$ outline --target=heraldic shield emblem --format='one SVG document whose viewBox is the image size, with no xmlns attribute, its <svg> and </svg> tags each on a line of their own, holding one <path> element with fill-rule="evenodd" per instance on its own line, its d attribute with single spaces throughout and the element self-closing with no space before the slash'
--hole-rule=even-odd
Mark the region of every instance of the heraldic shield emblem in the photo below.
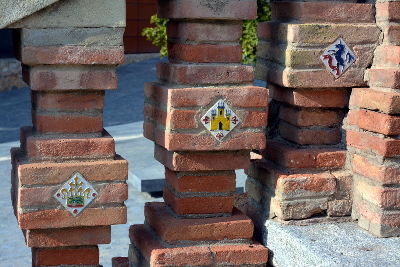
<svg viewBox="0 0 400 267">
<path fill-rule="evenodd" d="M 325 51 L 320 57 L 320 58 L 328 70 L 329 72 L 333 74 L 335 78 L 339 78 L 356 60 L 356 58 L 353 52 L 350 48 L 345 42 L 342 38 L 339 38 L 330 46 Z"/>
<path fill-rule="evenodd" d="M 216 139 L 220 141 L 225 138 L 228 133 L 232 131 L 233 128 L 237 126 L 240 121 L 238 117 L 235 113 L 223 99 L 221 99 L 211 107 L 201 119 L 202 124 L 207 128 Z"/>
</svg>

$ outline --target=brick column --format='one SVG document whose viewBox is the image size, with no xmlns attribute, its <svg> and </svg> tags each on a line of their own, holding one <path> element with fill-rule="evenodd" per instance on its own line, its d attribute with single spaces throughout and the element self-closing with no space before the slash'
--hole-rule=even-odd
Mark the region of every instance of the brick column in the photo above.
<svg viewBox="0 0 400 267">
<path fill-rule="evenodd" d="M 263 148 L 265 144 L 264 130 L 267 116 L 267 89 L 252 86 L 254 77 L 252 67 L 240 65 L 241 49 L 239 42 L 242 19 L 255 19 L 256 1 L 228 1 L 168 0 L 159 2 L 159 16 L 171 19 L 167 26 L 169 62 L 157 64 L 158 82 L 145 84 L 145 109 L 144 136 L 155 142 L 155 158 L 164 165 L 167 184 L 164 190 L 164 203 L 147 203 L 145 207 L 145 225 L 133 225 L 130 229 L 131 244 L 129 256 L 130 266 L 158 266 L 162 265 L 179 266 L 264 266 L 268 258 L 268 250 L 252 238 L 254 227 L 252 221 L 244 214 L 234 207 L 235 175 L 234 169 L 248 168 L 250 150 Z"/>
<path fill-rule="evenodd" d="M 398 138 L 400 131 L 400 112 L 398 103 L 400 84 L 400 26 L 397 22 L 400 18 L 400 2 L 380 1 L 376 6 L 376 21 L 382 32 L 383 39 L 375 51 L 373 64 L 367 75 L 370 88 L 360 88 L 354 89 L 350 101 L 350 110 L 348 120 L 347 142 L 352 162 L 351 166 L 354 173 L 354 200 L 352 218 L 358 220 L 359 226 L 369 231 L 376 236 L 385 237 L 400 236 L 400 182 L 398 158 L 400 154 L 400 142 Z"/>
<path fill-rule="evenodd" d="M 302 219 L 313 217 L 333 217 L 351 215 L 351 190 L 352 180 L 351 173 L 342 170 L 346 163 L 345 134 L 341 128 L 343 117 L 347 114 L 348 99 L 352 87 L 365 86 L 364 73 L 367 67 L 371 65 L 375 46 L 381 32 L 375 24 L 374 5 L 358 4 L 354 1 L 291 1 L 272 3 L 272 21 L 260 24 L 258 29 L 259 43 L 256 77 L 268 82 L 271 100 L 267 134 L 268 138 L 266 149 L 262 153 L 263 159 L 254 161 L 248 171 L 247 190 L 251 197 L 252 210 L 248 214 L 262 227 L 266 219 L 275 217 L 281 220 Z M 348 61 L 353 62 L 345 71 L 342 65 L 337 65 L 337 56 L 343 60 L 343 66 Z M 338 52 L 339 48 L 344 49 L 349 48 L 352 52 Z"/>
<path fill-rule="evenodd" d="M 123 201 L 128 197 L 126 180 L 128 171 L 126 160 L 115 154 L 115 146 L 113 138 L 103 129 L 103 114 L 105 90 L 117 89 L 116 66 L 123 62 L 124 56 L 122 42 L 122 36 L 124 29 L 124 1 L 115 1 L 112 6 L 122 13 L 121 17 L 111 12 L 107 20 L 93 19 L 90 12 L 83 18 L 74 5 L 78 5 L 82 9 L 88 8 L 92 12 L 104 12 L 103 8 L 107 8 L 107 3 L 85 3 L 77 1 L 73 3 L 61 3 L 44 10 L 35 15 L 17 23 L 21 28 L 14 30 L 14 39 L 17 50 L 17 57 L 23 65 L 23 79 L 31 87 L 32 113 L 33 126 L 21 127 L 21 147 L 11 149 L 12 159 L 12 202 L 19 225 L 25 236 L 27 246 L 32 247 L 32 266 L 99 266 L 99 253 L 98 244 L 108 244 L 111 240 L 111 225 L 126 223 L 126 208 Z"/>
</svg>

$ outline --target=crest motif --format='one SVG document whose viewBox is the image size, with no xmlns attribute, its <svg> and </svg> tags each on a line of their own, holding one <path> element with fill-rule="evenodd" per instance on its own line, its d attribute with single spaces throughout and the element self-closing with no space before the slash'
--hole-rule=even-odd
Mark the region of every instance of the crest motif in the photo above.
<svg viewBox="0 0 400 267">
<path fill-rule="evenodd" d="M 232 131 L 233 128 L 237 126 L 240 121 L 238 117 L 232 110 L 229 106 L 223 99 L 221 99 L 211 107 L 201 119 L 201 123 L 207 128 L 216 139 L 220 141 L 225 138 L 228 133 Z"/>
<path fill-rule="evenodd" d="M 328 47 L 326 51 L 320 56 L 320 58 L 326 67 L 329 71 L 331 73 L 336 77 L 334 78 L 338 78 L 355 62 L 356 58 L 353 52 L 350 48 L 345 42 L 342 38 L 338 38 L 332 45 Z"/>
<path fill-rule="evenodd" d="M 79 172 L 75 172 L 61 188 L 56 192 L 54 196 L 72 215 L 77 216 L 98 194 L 96 191 L 86 179 Z"/>
</svg>

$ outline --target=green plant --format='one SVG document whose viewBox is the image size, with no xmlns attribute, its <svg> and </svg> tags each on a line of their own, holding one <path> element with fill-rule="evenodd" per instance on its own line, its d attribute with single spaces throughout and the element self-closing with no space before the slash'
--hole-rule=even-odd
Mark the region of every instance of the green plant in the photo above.
<svg viewBox="0 0 400 267">
<path fill-rule="evenodd" d="M 156 14 L 152 16 L 150 22 L 156 24 L 156 27 L 152 27 L 144 28 L 142 32 L 142 35 L 146 37 L 147 40 L 152 42 L 152 44 L 158 47 L 160 47 L 160 56 L 163 57 L 168 55 L 167 46 L 167 42 L 166 25 L 168 21 L 168 19 L 166 19 L 158 18 L 157 14 Z"/>
<path fill-rule="evenodd" d="M 271 12 L 269 0 L 257 0 L 258 7 L 256 20 L 245 20 L 243 23 L 243 34 L 240 40 L 240 43 L 242 47 L 242 63 L 247 64 L 254 64 L 256 60 L 256 49 L 258 41 L 256 34 L 257 30 L 257 25 L 259 22 L 266 21 L 270 20 Z M 162 19 L 157 17 L 157 15 L 152 15 L 150 22 L 157 25 L 154 27 L 150 27 L 143 29 L 142 35 L 146 37 L 147 40 L 152 42 L 156 46 L 160 47 L 160 56 L 162 57 L 167 56 L 167 44 L 166 25 L 169 19 Z"/>
</svg>

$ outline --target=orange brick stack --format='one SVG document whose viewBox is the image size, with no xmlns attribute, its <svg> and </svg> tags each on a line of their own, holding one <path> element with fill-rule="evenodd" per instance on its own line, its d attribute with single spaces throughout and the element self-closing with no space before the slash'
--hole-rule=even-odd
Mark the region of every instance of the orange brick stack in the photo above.
<svg viewBox="0 0 400 267">
<path fill-rule="evenodd" d="M 399 91 L 400 87 L 400 27 L 398 23 L 400 18 L 400 2 L 380 1 L 376 6 L 376 20 L 383 33 L 383 39 L 375 51 L 374 61 L 367 75 L 370 88 L 354 88 L 350 101 L 350 110 L 348 120 L 347 142 L 352 169 L 354 173 L 354 199 L 352 217 L 358 221 L 358 225 L 377 236 L 385 237 L 400 236 L 400 169 L 398 159 L 400 152 L 400 144 L 398 138 L 400 134 L 400 123 L 398 99 L 400 99 Z"/>
<path fill-rule="evenodd" d="M 228 1 L 168 0 L 159 2 L 159 17 L 171 19 L 167 26 L 169 62 L 157 64 L 158 82 L 145 84 L 145 111 L 144 136 L 155 142 L 155 158 L 164 165 L 167 184 L 164 190 L 164 203 L 147 203 L 145 207 L 146 224 L 130 226 L 131 245 L 129 255 L 130 266 L 264 266 L 268 258 L 268 250 L 253 239 L 254 224 L 248 217 L 234 207 L 235 177 L 235 169 L 247 168 L 249 164 L 249 150 L 265 147 L 265 136 L 264 132 L 267 116 L 268 93 L 266 89 L 252 86 L 253 78 L 252 67 L 240 65 L 241 53 L 239 42 L 242 19 L 254 19 L 256 11 L 256 1 L 246 1 L 232 0 Z M 207 111 L 222 100 L 236 115 L 237 125 L 222 139 L 215 138 L 202 122 Z M 115 266 L 123 265 L 123 260 L 115 259 Z"/>
<path fill-rule="evenodd" d="M 352 87 L 365 86 L 364 71 L 371 65 L 375 46 L 379 39 L 380 30 L 375 23 L 375 5 L 355 3 L 358 1 L 284 1 L 272 3 L 272 21 L 259 24 L 258 31 L 259 41 L 256 74 L 258 78 L 268 82 L 271 100 L 269 107 L 270 112 L 267 131 L 268 139 L 266 149 L 262 151 L 263 159 L 254 161 L 248 171 L 247 190 L 251 197 L 249 213 L 261 228 L 266 219 L 276 217 L 281 220 L 304 219 L 315 216 L 332 217 L 351 215 L 351 199 L 352 177 L 350 172 L 344 170 L 346 161 L 345 138 L 342 123 L 348 109 L 348 100 Z M 320 57 L 338 38 L 342 38 L 354 53 L 356 61 L 337 78 L 329 72 Z"/>
<path fill-rule="evenodd" d="M 101 28 L 24 28 L 14 33 L 17 49 L 17 57 L 23 64 L 24 79 L 31 88 L 33 127 L 21 127 L 21 148 L 12 148 L 12 200 L 16 217 L 25 237 L 27 246 L 32 247 L 32 266 L 99 266 L 99 250 L 97 245 L 111 243 L 111 225 L 126 223 L 127 215 L 124 203 L 128 196 L 128 191 L 126 182 L 128 171 L 127 161 L 115 154 L 115 144 L 113 139 L 103 128 L 103 114 L 105 90 L 117 88 L 116 65 L 123 63 L 122 28 Z M 66 190 L 71 189 L 66 182 L 77 172 L 91 184 L 97 194 L 90 190 L 84 191 L 86 187 L 80 187 L 82 180 L 78 180 L 78 185 L 75 193 L 87 199 L 94 198 L 78 215 L 66 209 L 57 198 L 57 193 L 66 184 Z M 91 31 L 95 35 L 101 34 L 110 38 L 99 43 L 91 43 Z"/>
</svg>

